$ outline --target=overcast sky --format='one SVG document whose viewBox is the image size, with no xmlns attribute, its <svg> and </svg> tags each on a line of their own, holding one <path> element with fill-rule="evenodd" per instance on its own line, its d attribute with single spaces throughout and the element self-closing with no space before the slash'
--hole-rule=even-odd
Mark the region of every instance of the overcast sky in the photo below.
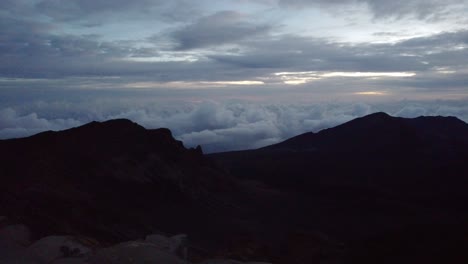
<svg viewBox="0 0 468 264">
<path fill-rule="evenodd" d="M 150 128 L 167 126 L 187 145 L 201 144 L 210 151 L 257 147 L 276 142 L 306 131 L 316 131 L 376 111 L 384 111 L 400 116 L 433 115 L 454 115 L 468 122 L 468 0 L 407 0 L 403 1 L 367 0 L 171 0 L 0 0 L 0 138 L 23 136 L 50 129 L 63 129 L 90 121 L 121 117 L 129 118 Z"/>
</svg>

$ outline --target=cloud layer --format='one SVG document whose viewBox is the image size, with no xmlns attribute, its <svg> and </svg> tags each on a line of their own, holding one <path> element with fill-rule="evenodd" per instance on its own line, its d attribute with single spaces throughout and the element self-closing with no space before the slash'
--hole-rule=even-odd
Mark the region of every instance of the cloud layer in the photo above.
<svg viewBox="0 0 468 264">
<path fill-rule="evenodd" d="M 46 130 L 60 130 L 80 125 L 93 120 L 105 120 L 117 118 L 128 118 L 148 128 L 166 127 L 171 129 L 175 137 L 183 141 L 186 146 L 193 147 L 200 144 L 206 152 L 214 152 L 256 148 L 276 143 L 296 135 L 310 131 L 317 131 L 337 125 L 355 118 L 379 111 L 385 111 L 395 116 L 410 117 L 416 117 L 422 115 L 433 115 L 456 116 L 468 122 L 468 104 L 464 101 L 414 102 L 399 102 L 383 104 L 361 103 L 323 103 L 307 104 L 255 103 L 244 101 L 227 101 L 223 103 L 210 101 L 196 103 L 175 105 L 166 105 L 150 103 L 138 103 L 125 100 L 118 103 L 114 100 L 99 100 L 92 102 L 38 102 L 27 107 L 22 106 L 4 108 L 0 109 L 0 138 L 7 138 L 27 136 Z"/>
</svg>

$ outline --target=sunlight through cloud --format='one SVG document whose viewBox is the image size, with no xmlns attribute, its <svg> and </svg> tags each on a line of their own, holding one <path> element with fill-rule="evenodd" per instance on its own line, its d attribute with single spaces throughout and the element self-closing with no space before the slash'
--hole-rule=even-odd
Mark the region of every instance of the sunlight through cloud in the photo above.
<svg viewBox="0 0 468 264">
<path fill-rule="evenodd" d="M 308 71 L 303 72 L 281 72 L 275 73 L 272 75 L 280 77 L 281 81 L 286 84 L 292 85 L 296 85 L 308 83 L 310 81 L 322 79 L 327 78 L 339 77 L 360 78 L 373 78 L 371 79 L 380 78 L 384 78 L 411 77 L 417 75 L 413 72 L 326 72 Z"/>
<path fill-rule="evenodd" d="M 373 96 L 377 96 L 388 95 L 388 93 L 383 91 L 366 91 L 362 92 L 357 92 L 353 94 L 360 95 Z"/>
</svg>

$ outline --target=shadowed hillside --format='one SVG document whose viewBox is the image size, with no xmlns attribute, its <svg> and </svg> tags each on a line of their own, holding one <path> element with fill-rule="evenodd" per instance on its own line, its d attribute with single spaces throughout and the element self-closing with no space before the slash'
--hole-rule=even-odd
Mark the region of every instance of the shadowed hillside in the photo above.
<svg viewBox="0 0 468 264">
<path fill-rule="evenodd" d="M 189 233 L 193 239 L 213 238 L 209 233 L 231 232 L 229 228 L 212 225 L 218 221 L 229 226 L 230 215 L 238 213 L 231 201 L 231 196 L 239 187 L 235 180 L 227 175 L 203 156 L 201 149 L 185 149 L 181 142 L 175 140 L 168 129 L 148 130 L 128 120 L 113 120 L 101 123 L 95 122 L 76 128 L 59 132 L 46 132 L 27 138 L 0 141 L 1 176 L 0 185 L 2 213 L 31 227 L 37 237 L 49 234 L 77 234 L 90 236 L 108 243 L 133 239 L 158 231 L 173 233 Z"/>
<path fill-rule="evenodd" d="M 174 139 L 168 129 L 148 130 L 128 120 L 113 120 L 101 123 L 93 122 L 83 126 L 59 132 L 45 132 L 26 138 L 0 141 L 0 228 L 6 224 L 24 224 L 31 229 L 33 240 L 52 235 L 68 235 L 96 242 L 101 251 L 91 257 L 97 259 L 111 257 L 123 250 L 122 254 L 132 254 L 132 243 L 137 243 L 142 250 L 152 250 L 142 242 L 131 242 L 106 249 L 101 248 L 120 242 L 144 238 L 148 234 L 187 234 L 190 242 L 189 258 L 193 263 L 209 257 L 217 257 L 278 263 L 465 263 L 468 259 L 468 193 L 468 124 L 451 117 L 422 117 L 413 119 L 395 118 L 382 113 L 377 113 L 316 133 L 305 133 L 278 144 L 255 150 L 203 155 L 201 148 L 186 149 L 181 142 Z M 172 237 L 155 240 L 171 241 Z M 69 256 L 73 251 L 63 251 Z"/>
<path fill-rule="evenodd" d="M 317 133 L 306 133 L 277 144 L 256 150 L 221 153 L 209 155 L 239 178 L 261 181 L 280 190 L 298 194 L 297 203 L 300 213 L 290 218 L 301 218 L 299 225 L 306 229 L 316 228 L 352 245 L 349 258 L 359 263 L 398 263 L 409 262 L 444 263 L 448 259 L 460 263 L 457 259 L 467 260 L 468 240 L 468 206 L 468 125 L 454 117 L 422 117 L 410 119 L 392 117 L 384 113 L 375 113 Z"/>
</svg>

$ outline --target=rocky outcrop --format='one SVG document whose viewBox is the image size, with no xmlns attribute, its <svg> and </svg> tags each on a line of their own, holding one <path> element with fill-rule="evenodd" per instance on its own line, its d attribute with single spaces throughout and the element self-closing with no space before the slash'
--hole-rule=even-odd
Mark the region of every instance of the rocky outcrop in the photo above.
<svg viewBox="0 0 468 264">
<path fill-rule="evenodd" d="M 43 264 L 118 264 L 151 263 L 178 264 L 191 264 L 187 259 L 187 236 L 184 234 L 168 237 L 157 234 L 149 235 L 143 240 L 129 241 L 106 247 L 101 247 L 88 243 L 93 240 L 69 236 L 47 236 L 33 242 L 29 240 L 29 229 L 23 225 L 11 225 L 0 229 L 0 263 Z M 211 259 L 200 262 L 204 264 L 268 264 L 263 262 L 243 262 L 227 259 Z"/>
<path fill-rule="evenodd" d="M 37 241 L 30 245 L 27 249 L 27 253 L 32 256 L 41 263 L 54 263 L 60 259 L 71 259 L 84 261 L 87 257 L 91 255 L 92 251 L 90 248 L 84 245 L 77 239 L 73 237 L 69 236 L 47 236 Z"/>
</svg>

